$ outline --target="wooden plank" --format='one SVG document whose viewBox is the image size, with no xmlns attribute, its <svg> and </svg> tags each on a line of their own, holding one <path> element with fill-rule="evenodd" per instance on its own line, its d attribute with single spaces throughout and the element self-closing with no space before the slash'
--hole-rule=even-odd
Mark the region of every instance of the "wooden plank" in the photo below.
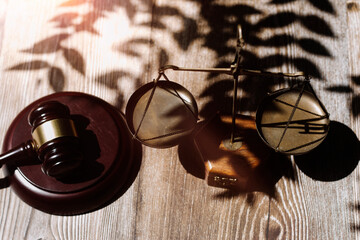
<svg viewBox="0 0 360 240">
<path fill-rule="evenodd" d="M 0 13 L 0 52 L 1 54 L 2 43 L 3 37 L 4 39 L 3 33 L 4 35 L 4 28 L 6 16 L 6 12 L 8 1 L 5 0 L 0 3 L 0 10 L 1 8 Z"/>
<path fill-rule="evenodd" d="M 181 165 L 176 148 L 164 150 L 145 148 L 140 179 L 141 199 L 138 206 L 139 210 L 137 216 L 137 238 L 142 239 L 244 239 L 263 237 L 266 235 L 266 219 L 268 215 L 268 197 L 262 193 L 254 193 L 249 196 L 245 193 L 228 193 L 222 189 L 206 186 L 204 181 L 186 173 L 186 169 Z M 170 2 L 166 1 L 158 1 L 154 9 L 152 37 L 154 44 L 151 50 L 151 71 L 156 78 L 156 69 L 162 65 L 171 64 L 186 67 L 215 67 L 218 61 L 216 52 L 203 46 L 207 31 L 211 30 L 207 24 L 206 20 L 201 17 L 202 6 L 195 2 L 187 1 Z M 219 76 L 215 79 L 207 79 L 209 74 L 185 72 L 174 72 L 170 70 L 165 73 L 172 80 L 188 88 L 196 98 L 200 109 L 209 101 L 209 97 L 200 97 L 201 93 L 224 76 Z M 234 58 L 234 44 L 230 58 Z M 223 33 L 219 32 L 219 37 Z M 191 159 L 187 161 L 191 164 Z M 150 211 L 146 215 L 145 211 Z"/>
<path fill-rule="evenodd" d="M 140 70 L 145 67 L 142 58 L 146 59 L 149 46 L 148 42 L 140 42 L 139 56 L 130 54 L 133 47 L 128 41 L 135 38 L 140 37 L 146 40 L 149 35 L 149 31 L 138 32 L 141 28 L 136 21 L 141 21 L 152 13 L 144 12 L 138 15 L 136 20 L 128 18 L 134 6 L 129 3 L 125 7 L 116 1 L 100 3 L 75 1 L 37 1 L 33 2 L 19 1 L 11 1 L 7 7 L 4 46 L 1 58 L 2 67 L 1 76 L 3 86 L 1 90 L 1 107 L 6 113 L 1 116 L 1 126 L 8 126 L 19 111 L 34 100 L 50 93 L 61 91 L 80 91 L 92 94 L 102 98 L 117 106 L 119 110 L 124 110 L 126 100 L 137 87 L 136 81 L 142 76 Z M 99 211 L 79 216 L 68 217 L 52 216 L 33 209 L 24 203 L 8 189 L 1 189 L 1 222 L 0 239 L 117 239 L 134 239 L 134 234 L 137 194 L 137 182 L 115 203 Z M 1 132 L 1 139 L 5 135 L 6 127 L 2 127 Z M 143 5 L 147 6 L 148 2 L 142 1 Z"/>
<path fill-rule="evenodd" d="M 204 3 L 189 0 L 167 1 L 41 1 L 12 0 L 6 7 L 6 17 L 0 61 L 1 65 L 0 77 L 3 83 L 0 93 L 0 106 L 5 114 L 0 115 L 0 125 L 8 126 L 19 111 L 35 99 L 57 91 L 81 91 L 101 97 L 123 111 L 130 96 L 139 86 L 157 77 L 157 71 L 160 66 L 170 64 L 187 67 L 227 67 L 233 60 L 237 24 L 241 22 L 246 42 L 244 53 L 244 67 L 286 72 L 305 71 L 313 75 L 312 83 L 316 92 L 331 114 L 331 120 L 339 122 L 339 126 L 347 126 L 359 136 L 359 121 L 348 99 L 356 99 L 359 94 L 358 81 L 348 76 L 357 76 L 358 38 L 358 11 L 342 0 L 316 1 L 259 1 L 211 1 Z M 135 181 L 122 197 L 110 205 L 92 213 L 70 217 L 52 216 L 33 209 L 24 203 L 8 188 L 0 190 L 0 239 L 7 239 L 353 239 L 359 236 L 358 175 L 359 168 L 335 179 L 324 181 L 311 166 L 304 167 L 298 160 L 279 159 L 264 167 L 262 175 L 253 175 L 254 185 L 246 192 L 233 192 L 207 186 L 203 178 L 201 165 L 195 162 L 195 156 L 182 155 L 176 147 L 168 149 L 154 149 L 143 147 L 142 166 Z M 232 80 L 229 76 L 200 73 L 169 71 L 165 73 L 172 80 L 186 87 L 197 98 L 201 121 L 217 110 L 230 111 Z M 265 93 L 288 84 L 282 80 L 257 77 L 241 77 L 239 92 L 239 113 L 254 115 L 257 107 Z M 6 127 L 0 128 L 0 139 L 5 135 Z"/>
<path fill-rule="evenodd" d="M 306 168 L 302 162 L 306 157 L 297 158 L 294 168 L 294 182 L 289 179 L 283 179 L 278 183 L 277 188 L 282 203 L 278 209 L 272 205 L 270 212 L 275 208 L 275 213 L 269 218 L 280 219 L 279 213 L 285 213 L 290 218 L 281 226 L 287 226 L 290 231 L 283 231 L 289 238 L 312 239 L 321 239 L 344 238 L 352 239 L 356 236 L 350 227 L 355 217 L 348 204 L 353 200 L 354 190 L 352 183 L 356 177 L 356 173 L 352 171 L 347 172 L 346 176 L 329 180 L 336 169 L 325 162 L 322 169 L 317 173 L 313 169 L 319 164 L 315 161 Z M 328 1 L 334 12 L 326 11 L 316 6 L 312 0 L 294 7 L 293 11 L 297 14 L 299 21 L 290 31 L 290 36 L 297 39 L 297 46 L 289 49 L 289 56 L 294 55 L 294 59 L 299 58 L 308 59 L 317 69 L 321 77 L 312 79 L 313 86 L 318 96 L 324 103 L 330 113 L 331 120 L 340 122 L 343 126 L 350 125 L 351 110 L 347 104 L 350 94 L 339 91 L 333 91 L 338 86 L 347 85 L 349 81 L 347 77 L 348 73 L 347 45 L 343 43 L 348 41 L 346 28 L 342 27 L 346 22 L 346 6 L 338 1 Z M 328 180 L 319 179 L 319 172 L 329 176 Z M 314 48 L 308 48 L 307 41 L 312 44 Z M 312 19 L 310 27 L 308 23 L 308 19 Z M 275 229 L 279 225 L 274 223 Z M 317 73 L 314 67 L 313 72 Z"/>
<path fill-rule="evenodd" d="M 358 28 L 360 19 L 360 1 L 347 1 L 347 17 L 349 40 L 349 75 L 350 81 L 349 85 L 351 93 L 351 108 L 352 112 L 351 123 L 351 127 L 355 132 L 358 137 L 360 136 L 359 119 L 359 106 L 360 102 L 359 100 L 360 86 L 358 81 L 358 77 L 360 73 L 358 60 L 360 48 L 359 49 L 358 43 L 360 36 Z M 356 235 L 357 239 L 360 239 L 360 235 L 359 228 L 360 224 L 359 219 L 359 183 L 358 178 L 353 180 L 354 195 L 351 203 L 350 204 L 350 208 L 353 212 L 355 217 L 351 223 L 351 227 Z M 359 174 L 359 168 L 356 169 L 356 176 L 360 175 Z"/>
</svg>

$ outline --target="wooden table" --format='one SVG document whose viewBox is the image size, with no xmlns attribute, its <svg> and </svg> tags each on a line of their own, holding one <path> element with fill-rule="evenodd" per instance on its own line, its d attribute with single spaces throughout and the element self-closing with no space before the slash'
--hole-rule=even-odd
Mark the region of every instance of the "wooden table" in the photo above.
<svg viewBox="0 0 360 240">
<path fill-rule="evenodd" d="M 159 150 L 143 146 L 141 166 L 135 180 L 123 195 L 110 205 L 91 213 L 75 216 L 55 216 L 38 211 L 24 203 L 8 188 L 0 189 L 0 239 L 221 239 L 360 239 L 360 204 L 358 155 L 354 154 L 359 149 L 360 121 L 360 1 L 328 0 L 293 0 L 283 1 L 275 0 L 207 1 L 185 0 L 170 1 L 128 0 L 89 0 L 1 0 L 0 5 L 0 101 L 2 113 L 0 117 L 0 138 L 4 137 L 6 130 L 18 112 L 33 101 L 43 96 L 59 91 L 78 91 L 88 93 L 104 99 L 123 112 L 132 93 L 139 87 L 157 77 L 157 69 L 164 64 L 173 64 L 186 67 L 228 67 L 234 57 L 237 23 L 242 25 L 246 44 L 243 54 L 245 67 L 286 72 L 303 71 L 312 75 L 312 85 L 330 114 L 333 140 L 327 154 L 310 158 L 288 159 L 269 169 L 267 173 L 280 172 L 280 178 L 267 191 L 261 188 L 238 192 L 207 186 L 201 175 L 190 171 L 180 160 L 177 147 Z M 168 77 L 190 90 L 197 100 L 202 120 L 218 109 L 228 111 L 232 85 L 231 76 L 169 71 Z M 241 77 L 239 88 L 239 113 L 253 116 L 259 103 L 266 92 L 284 85 L 284 81 L 260 77 Z"/>
</svg>

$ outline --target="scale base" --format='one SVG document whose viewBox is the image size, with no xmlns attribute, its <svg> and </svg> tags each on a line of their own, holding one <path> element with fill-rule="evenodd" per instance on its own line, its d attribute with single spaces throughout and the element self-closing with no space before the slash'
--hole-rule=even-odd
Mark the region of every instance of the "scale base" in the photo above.
<svg viewBox="0 0 360 240">
<path fill-rule="evenodd" d="M 232 137 L 228 138 L 227 138 L 222 141 L 223 146 L 224 145 L 226 149 L 231 151 L 235 151 L 241 148 L 243 144 L 242 139 L 243 138 L 236 139 L 238 138 L 234 138 L 234 140 L 232 143 L 231 138 Z"/>
<path fill-rule="evenodd" d="M 200 154 L 204 162 L 205 168 L 205 178 L 208 185 L 218 187 L 236 189 L 246 189 L 248 184 L 249 179 L 254 173 L 258 167 L 268 159 L 272 152 L 260 138 L 256 130 L 255 119 L 250 116 L 238 115 L 236 118 L 236 136 L 235 140 L 232 144 L 228 133 L 232 131 L 231 116 L 223 116 L 217 115 L 204 124 L 204 125 L 196 134 L 195 139 L 195 143 Z"/>
</svg>

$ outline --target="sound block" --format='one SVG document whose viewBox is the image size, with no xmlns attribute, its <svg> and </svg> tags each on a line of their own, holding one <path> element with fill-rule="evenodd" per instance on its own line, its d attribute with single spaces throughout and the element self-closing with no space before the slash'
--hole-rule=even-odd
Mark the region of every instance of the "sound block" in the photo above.
<svg viewBox="0 0 360 240">
<path fill-rule="evenodd" d="M 47 213 L 61 215 L 74 215 L 93 211 L 105 205 L 110 201 L 124 188 L 130 175 L 134 156 L 134 145 L 124 118 L 122 114 L 112 106 L 99 98 L 82 93 L 74 92 L 64 92 L 53 94 L 42 98 L 27 106 L 14 120 L 5 136 L 3 147 L 3 152 L 7 151 L 31 138 L 31 128 L 27 121 L 28 114 L 38 104 L 46 101 L 55 100 L 68 106 L 80 139 L 80 144 L 84 157 L 81 166 L 63 179 L 58 179 L 48 176 L 42 172 L 40 160 L 36 159 L 21 163 L 9 164 L 5 166 L 5 173 L 9 180 L 11 188 L 26 203 L 35 208 Z"/>
<path fill-rule="evenodd" d="M 236 127 L 233 143 L 230 140 L 232 129 L 232 116 L 216 116 L 205 122 L 195 135 L 195 144 L 201 157 L 204 162 L 205 168 L 205 178 L 208 185 L 217 187 L 241 190 L 246 190 L 248 185 L 249 178 L 253 176 L 256 169 L 268 159 L 272 151 L 261 139 L 258 134 L 256 128 L 255 120 L 252 116 L 237 115 L 235 123 Z"/>
</svg>

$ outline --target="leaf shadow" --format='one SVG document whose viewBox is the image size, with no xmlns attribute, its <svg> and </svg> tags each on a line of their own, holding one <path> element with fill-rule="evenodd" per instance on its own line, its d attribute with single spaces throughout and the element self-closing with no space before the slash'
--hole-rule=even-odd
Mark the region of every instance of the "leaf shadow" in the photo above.
<svg viewBox="0 0 360 240">
<path fill-rule="evenodd" d="M 60 45 L 63 40 L 65 40 L 70 37 L 70 34 L 60 33 L 62 34 L 57 34 L 46 38 L 36 43 L 30 48 L 23 50 L 23 52 L 33 54 L 47 54 L 56 52 L 61 49 L 61 45 Z"/>
<path fill-rule="evenodd" d="M 61 69 L 57 67 L 51 67 L 48 71 L 48 75 L 49 83 L 52 88 L 55 92 L 58 92 L 63 91 L 65 83 L 65 76 L 62 70 L 63 69 Z"/>
<path fill-rule="evenodd" d="M 335 39 L 335 35 L 330 25 L 322 18 L 316 15 L 299 15 L 294 12 L 284 11 L 280 11 L 274 14 L 266 15 L 258 8 L 244 4 L 239 4 L 231 6 L 224 6 L 220 4 L 210 2 L 202 5 L 201 14 L 206 20 L 210 26 L 210 31 L 205 37 L 204 46 L 209 48 L 215 51 L 219 59 L 225 56 L 234 55 L 234 49 L 225 44 L 233 39 L 236 39 L 235 29 L 238 24 L 242 25 L 242 30 L 244 40 L 247 45 L 259 47 L 266 47 L 283 48 L 296 44 L 301 47 L 304 51 L 311 55 L 330 58 L 332 57 L 331 51 L 317 38 L 298 38 L 296 34 L 273 34 L 269 37 L 261 37 L 260 33 L 265 30 L 272 30 L 281 29 L 292 25 L 298 23 L 305 29 L 313 34 Z M 273 68 L 278 68 L 284 65 L 289 65 L 300 71 L 317 79 L 322 79 L 323 75 L 320 69 L 311 57 L 295 56 L 288 56 L 277 53 L 262 57 L 246 50 L 246 48 L 241 52 L 242 58 L 241 64 L 244 68 L 266 70 Z M 264 96 L 280 83 L 284 83 L 283 79 L 268 79 L 261 76 L 243 76 L 238 88 L 244 92 L 238 103 L 240 110 L 254 112 Z M 231 108 L 231 100 L 228 94 L 220 91 L 230 91 L 230 84 L 228 79 L 224 79 L 225 83 L 222 85 L 218 82 L 213 85 L 218 86 L 228 86 L 216 92 L 216 87 L 211 85 L 201 93 L 201 97 L 206 96 L 212 98 L 204 107 L 200 112 L 202 116 L 211 116 L 215 111 L 229 112 Z M 273 1 L 268 4 L 293 4 L 296 0 L 290 1 Z M 263 16 L 256 23 L 248 21 L 248 16 Z M 228 66 L 232 63 L 221 61 L 215 67 L 221 67 Z M 323 1 L 322 5 L 324 9 L 330 10 L 332 6 Z M 207 80 L 219 79 L 220 77 L 215 75 L 209 74 Z M 262 88 L 256 88 L 260 84 Z M 319 8 L 320 4 L 314 7 Z"/>
<path fill-rule="evenodd" d="M 68 63 L 70 64 L 72 68 L 78 72 L 83 75 L 85 75 L 85 62 L 80 52 L 73 48 L 62 48 L 63 55 Z"/>
<path fill-rule="evenodd" d="M 50 65 L 45 61 L 38 60 L 34 60 L 32 61 L 24 62 L 17 64 L 16 65 L 9 68 L 7 70 L 11 71 L 18 70 L 26 70 L 24 71 L 31 70 L 37 70 L 50 67 Z"/>
<path fill-rule="evenodd" d="M 168 31 L 179 48 L 184 51 L 188 50 L 192 43 L 199 39 L 203 41 L 203 47 L 215 52 L 217 60 L 216 67 L 227 67 L 232 63 L 224 59 L 230 55 L 234 58 L 235 47 L 226 44 L 236 39 L 236 28 L 239 23 L 242 27 L 244 40 L 247 44 L 254 47 L 286 48 L 296 44 L 309 55 L 305 57 L 299 56 L 287 56 L 278 52 L 265 57 L 261 57 L 246 49 L 241 53 L 243 58 L 241 63 L 245 68 L 264 70 L 289 65 L 320 80 L 323 75 L 313 56 L 332 58 L 331 51 L 316 37 L 336 38 L 331 25 L 318 15 L 299 15 L 294 12 L 287 12 L 280 10 L 275 14 L 267 14 L 258 8 L 249 4 L 236 4 L 229 7 L 211 0 L 209 1 L 198 1 L 200 5 L 199 15 L 208 26 L 210 30 L 205 34 L 201 33 L 201 25 L 193 18 L 186 16 L 178 8 L 158 5 L 152 3 L 147 6 L 146 10 L 152 14 L 152 19 L 141 22 L 137 26 L 146 27 L 154 31 L 159 30 Z M 124 1 L 108 0 L 106 4 L 99 0 L 90 1 L 82 0 L 73 0 L 62 3 L 59 7 L 68 9 L 69 11 L 56 16 L 49 21 L 64 32 L 49 37 L 36 43 L 30 48 L 23 50 L 23 52 L 36 55 L 53 53 L 60 51 L 70 67 L 82 75 L 86 75 L 86 60 L 77 49 L 66 47 L 63 41 L 80 32 L 86 32 L 93 35 L 100 35 L 94 24 L 109 12 L 113 12 L 118 8 L 124 8 L 130 21 L 135 20 L 137 8 L 131 1 Z M 238 88 L 244 93 L 237 101 L 240 111 L 246 111 L 255 112 L 265 95 L 281 84 L 286 83 L 284 79 L 265 77 L 246 76 L 242 78 Z M 207 118 L 219 111 L 225 114 L 231 112 L 233 79 L 225 78 L 211 84 L 201 93 L 200 98 L 211 98 L 203 106 L 199 114 Z M 46 62 L 36 60 L 31 62 L 20 63 L 9 68 L 9 70 L 27 70 L 48 69 L 48 80 L 53 91 L 63 91 L 66 84 L 66 77 L 63 70 Z M 123 70 L 114 69 L 94 77 L 94 81 L 116 92 L 116 108 L 121 109 L 125 103 L 122 91 L 118 85 L 118 81 L 124 77 L 133 78 L 137 86 L 142 81 Z M 161 44 L 145 38 L 134 38 L 114 46 L 113 50 L 125 55 L 138 58 L 142 56 L 141 48 L 145 45 L 151 47 L 155 44 Z M 260 32 L 267 30 L 274 32 L 279 29 L 289 27 L 297 23 L 305 30 L 316 36 L 312 38 L 298 38 L 295 33 L 274 34 L 268 38 L 262 38 Z M 335 14 L 332 4 L 327 0 L 318 1 L 308 0 L 311 5 L 320 11 Z M 171 49 L 164 49 L 159 46 L 158 57 L 160 67 L 168 62 Z M 182 26 L 179 30 L 171 30 L 166 23 L 166 17 L 175 16 L 179 18 Z M 91 4 L 93 11 L 82 15 L 74 12 L 72 8 L 83 4 Z M 273 0 L 268 4 L 292 4 L 298 0 Z M 210 74 L 206 77 L 208 81 L 218 80 L 221 76 L 214 74 Z M 259 21 L 254 23 L 248 19 L 253 16 L 258 17 Z M 148 72 L 149 66 L 144 66 L 142 70 L 144 75 Z M 355 100 L 356 106 L 360 105 L 359 100 Z M 329 91 L 340 91 L 338 87 Z M 65 32 L 72 28 L 72 33 Z M 358 78 L 353 82 L 359 82 Z"/>
</svg>

